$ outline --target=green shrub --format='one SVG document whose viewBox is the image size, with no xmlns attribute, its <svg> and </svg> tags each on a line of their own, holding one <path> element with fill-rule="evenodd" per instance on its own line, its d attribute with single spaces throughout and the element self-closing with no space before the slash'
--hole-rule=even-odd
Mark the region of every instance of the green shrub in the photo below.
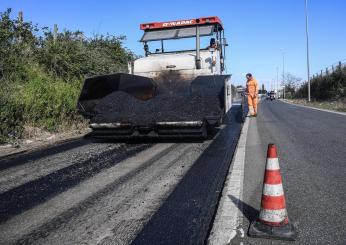
<svg viewBox="0 0 346 245">
<path fill-rule="evenodd" d="M 0 114 L 0 143 L 4 143 L 8 138 L 18 138 L 21 136 L 23 129 L 23 124 L 24 122 L 23 117 L 24 107 L 20 100 L 20 97 L 17 97 L 13 92 L 15 87 L 2 87 L 0 94 L 0 109 L 1 107 Z"/>
<path fill-rule="evenodd" d="M 29 80 L 21 89 L 21 96 L 23 100 L 24 108 L 24 118 L 25 122 L 32 124 L 35 126 L 42 127 L 48 130 L 56 130 L 59 124 L 68 119 L 74 119 L 76 112 L 76 103 L 80 90 L 79 81 L 76 81 L 67 83 L 62 80 L 51 81 L 53 79 L 41 74 Z"/>
<path fill-rule="evenodd" d="M 124 36 L 103 35 L 86 38 L 82 32 L 65 30 L 57 34 L 56 40 L 53 37 L 53 33 L 47 28 L 38 28 L 38 26 L 26 21 L 21 22 L 10 18 L 12 9 L 8 9 L 0 14 L 0 84 L 1 88 L 0 95 L 0 142 L 4 142 L 6 139 L 20 137 L 25 124 L 41 127 L 51 131 L 58 130 L 60 125 L 77 121 L 76 105 L 82 82 L 88 76 L 127 71 L 127 62 L 134 59 L 134 54 L 123 46 Z"/>
<path fill-rule="evenodd" d="M 311 80 L 311 97 L 316 100 L 324 100 L 344 98 L 346 97 L 346 66 L 342 67 L 338 67 L 334 72 L 322 76 L 318 76 Z M 307 83 L 304 83 L 298 90 L 295 95 L 296 98 L 306 98 L 308 92 L 308 88 Z"/>
</svg>

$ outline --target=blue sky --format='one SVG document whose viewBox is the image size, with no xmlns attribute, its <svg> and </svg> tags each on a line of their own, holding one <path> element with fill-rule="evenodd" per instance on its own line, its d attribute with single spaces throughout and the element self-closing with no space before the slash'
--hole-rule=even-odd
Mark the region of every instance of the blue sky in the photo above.
<svg viewBox="0 0 346 245">
<path fill-rule="evenodd" d="M 248 72 L 253 73 L 260 83 L 264 83 L 268 89 L 271 81 L 276 79 L 276 67 L 282 73 L 282 48 L 285 54 L 285 71 L 302 78 L 306 80 L 306 62 L 304 0 L 247 0 L 189 1 L 185 0 L 165 1 L 123 1 L 61 0 L 57 1 L 37 0 L 0 0 L 0 12 L 10 7 L 15 14 L 21 9 L 24 13 L 24 18 L 40 25 L 51 27 L 57 22 L 59 29 L 83 30 L 87 35 L 108 33 L 127 36 L 126 46 L 137 54 L 143 54 L 142 44 L 138 42 L 142 34 L 139 28 L 139 24 L 144 22 L 174 20 L 217 15 L 222 19 L 230 46 L 228 50 L 227 65 L 228 72 L 233 74 L 233 80 L 235 84 L 244 84 L 244 75 Z M 344 15 L 346 11 L 346 0 L 309 0 L 311 60 L 311 72 L 315 73 L 326 67 L 346 58 L 346 19 Z"/>
</svg>

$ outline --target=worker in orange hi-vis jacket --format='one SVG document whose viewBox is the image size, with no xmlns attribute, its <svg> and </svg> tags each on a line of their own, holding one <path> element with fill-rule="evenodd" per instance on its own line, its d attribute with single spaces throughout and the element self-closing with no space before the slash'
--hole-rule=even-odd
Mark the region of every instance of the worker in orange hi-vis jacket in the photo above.
<svg viewBox="0 0 346 245">
<path fill-rule="evenodd" d="M 246 91 L 248 95 L 248 104 L 250 112 L 250 115 L 256 117 L 257 115 L 258 94 L 258 84 L 257 80 L 253 77 L 251 73 L 248 73 L 246 76 L 247 80 L 246 87 Z"/>
</svg>

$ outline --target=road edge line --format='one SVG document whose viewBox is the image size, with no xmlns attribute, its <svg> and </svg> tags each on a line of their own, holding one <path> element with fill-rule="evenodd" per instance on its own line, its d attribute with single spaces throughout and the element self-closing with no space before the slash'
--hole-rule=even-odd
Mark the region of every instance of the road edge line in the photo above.
<svg viewBox="0 0 346 245">
<path fill-rule="evenodd" d="M 244 174 L 245 154 L 247 137 L 249 125 L 249 120 L 247 117 L 242 129 L 235 153 L 233 158 L 231 167 L 228 173 L 225 184 L 222 191 L 222 195 L 219 202 L 217 211 L 207 243 L 207 244 L 212 245 L 229 244 L 231 240 L 235 237 L 237 233 L 237 229 L 240 224 L 241 220 L 241 212 L 239 209 L 240 204 L 239 201 L 242 200 L 243 188 Z M 232 199 L 229 197 L 232 196 Z"/>
<path fill-rule="evenodd" d="M 346 116 L 346 113 L 342 112 L 336 111 L 325 109 L 313 107 L 312 106 L 296 104 L 287 100 L 283 99 L 285 100 L 277 100 L 291 105 L 293 105 L 299 107 L 310 109 L 326 112 L 327 112 L 335 114 Z"/>
</svg>

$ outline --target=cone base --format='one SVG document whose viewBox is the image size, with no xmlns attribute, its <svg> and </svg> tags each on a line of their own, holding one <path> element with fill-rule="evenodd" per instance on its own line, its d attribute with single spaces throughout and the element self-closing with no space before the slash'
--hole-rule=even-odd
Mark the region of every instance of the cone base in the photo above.
<svg viewBox="0 0 346 245">
<path fill-rule="evenodd" d="M 295 227 L 289 223 L 288 225 L 278 227 L 266 225 L 259 222 L 259 221 L 256 220 L 251 223 L 248 233 L 250 237 L 265 238 L 270 239 L 285 240 L 292 241 L 296 240 L 297 234 L 295 230 Z"/>
</svg>

